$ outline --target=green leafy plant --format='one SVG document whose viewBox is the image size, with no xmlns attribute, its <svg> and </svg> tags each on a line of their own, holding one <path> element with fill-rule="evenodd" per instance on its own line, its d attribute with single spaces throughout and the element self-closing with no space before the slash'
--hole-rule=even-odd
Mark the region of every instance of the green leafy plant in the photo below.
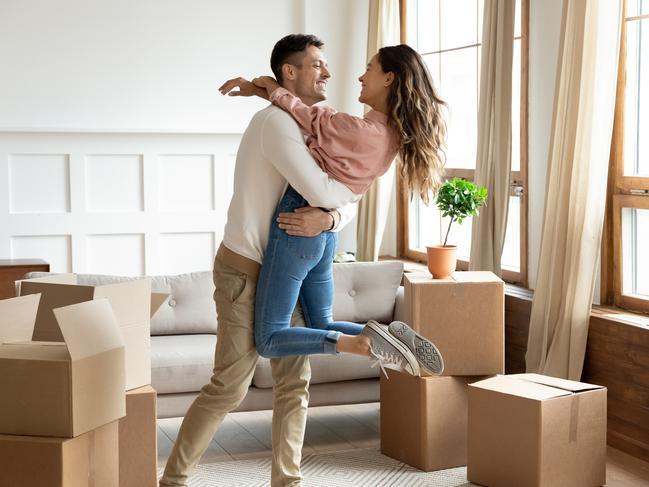
<svg viewBox="0 0 649 487">
<path fill-rule="evenodd" d="M 444 239 L 443 246 L 446 247 L 449 233 L 453 222 L 457 221 L 460 225 L 466 217 L 479 215 L 479 210 L 486 202 L 488 191 L 486 187 L 475 185 L 473 182 L 455 177 L 453 179 L 445 182 L 439 189 L 436 201 L 437 206 L 441 212 L 443 217 L 450 217 L 448 228 Z"/>
</svg>

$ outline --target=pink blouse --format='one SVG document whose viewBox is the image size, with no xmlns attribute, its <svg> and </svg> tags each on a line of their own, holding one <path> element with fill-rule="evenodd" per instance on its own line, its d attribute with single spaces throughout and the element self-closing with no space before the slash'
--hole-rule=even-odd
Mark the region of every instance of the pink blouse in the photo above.
<svg viewBox="0 0 649 487">
<path fill-rule="evenodd" d="M 287 90 L 281 87 L 274 90 L 269 97 L 271 102 L 289 113 L 295 120 L 307 136 L 306 144 L 323 171 L 344 184 L 356 194 L 362 194 L 368 189 L 373 180 L 385 173 L 397 154 L 396 132 L 388 125 L 388 116 L 375 110 L 369 111 L 363 118 L 336 111 L 330 107 L 320 106 L 308 106 Z"/>
</svg>

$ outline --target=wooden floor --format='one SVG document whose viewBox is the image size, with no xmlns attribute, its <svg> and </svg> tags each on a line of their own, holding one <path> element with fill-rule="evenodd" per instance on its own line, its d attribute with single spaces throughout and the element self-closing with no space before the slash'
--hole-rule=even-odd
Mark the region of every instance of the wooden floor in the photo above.
<svg viewBox="0 0 649 487">
<path fill-rule="evenodd" d="M 345 450 L 357 448 L 379 448 L 379 403 L 355 405 L 318 407 L 309 408 L 303 454 Z M 227 416 L 200 462 L 207 463 L 270 456 L 271 411 L 251 412 L 233 413 Z M 609 448 L 607 462 L 607 486 L 616 487 L 649 487 L 649 464 L 639 460 L 613 448 Z M 158 419 L 158 452 L 159 466 L 164 466 L 176 437 L 183 418 Z"/>
</svg>

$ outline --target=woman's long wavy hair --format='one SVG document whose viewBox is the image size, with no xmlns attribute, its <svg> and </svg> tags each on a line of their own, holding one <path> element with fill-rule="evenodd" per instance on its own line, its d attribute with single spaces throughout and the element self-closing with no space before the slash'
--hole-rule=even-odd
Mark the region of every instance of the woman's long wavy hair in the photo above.
<svg viewBox="0 0 649 487">
<path fill-rule="evenodd" d="M 419 194 L 426 206 L 441 184 L 445 162 L 446 124 L 441 110 L 446 104 L 438 95 L 433 85 L 432 78 L 421 56 L 409 46 L 402 44 L 381 48 L 378 53 L 378 60 L 383 71 L 395 73 L 388 96 L 389 118 L 398 135 L 399 172 L 411 195 Z"/>
</svg>

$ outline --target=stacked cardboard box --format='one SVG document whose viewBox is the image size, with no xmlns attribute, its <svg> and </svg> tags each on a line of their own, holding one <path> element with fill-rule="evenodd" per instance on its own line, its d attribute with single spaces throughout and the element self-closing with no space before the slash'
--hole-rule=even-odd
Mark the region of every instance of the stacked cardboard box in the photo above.
<svg viewBox="0 0 649 487">
<path fill-rule="evenodd" d="M 157 456 L 156 391 L 149 385 L 126 392 L 126 416 L 119 421 L 119 471 L 120 487 L 155 487 L 157 483 Z"/>
<path fill-rule="evenodd" d="M 118 486 L 118 435 L 117 420 L 125 415 L 124 389 L 125 385 L 124 344 L 109 302 L 104 299 L 67 306 L 53 311 L 64 342 L 35 342 L 31 340 L 41 295 L 36 294 L 0 301 L 0 445 L 0 457 L 4 461 L 0 472 L 0 485 L 23 486 L 74 486 L 88 485 L 91 478 L 97 485 Z"/>
<path fill-rule="evenodd" d="M 458 272 L 448 279 L 432 279 L 428 273 L 409 273 L 404 276 L 404 298 L 406 322 L 416 331 L 432 341 L 439 349 L 445 363 L 442 377 L 415 377 L 391 371 L 388 379 L 381 376 L 381 449 L 383 453 L 425 471 L 438 470 L 465 465 L 467 456 L 467 430 L 468 384 L 492 375 L 504 372 L 504 282 L 493 274 L 488 272 Z"/>
<path fill-rule="evenodd" d="M 570 381 L 534 374 L 502 375 L 504 366 L 504 284 L 495 275 L 483 272 L 457 272 L 450 279 L 434 280 L 424 274 L 407 274 L 404 279 L 407 322 L 419 333 L 433 341 L 441 351 L 445 364 L 443 377 L 413 377 L 402 373 L 390 372 L 390 380 L 381 379 L 381 448 L 384 453 L 423 470 L 438 470 L 467 464 L 468 481 L 487 486 L 536 487 L 595 487 L 605 483 L 606 425 L 606 389 L 599 386 Z"/>
<path fill-rule="evenodd" d="M 103 465 L 113 465 L 103 470 L 88 460 L 86 474 L 96 477 L 102 471 L 106 480 L 96 485 L 112 485 L 107 475 L 118 479 L 121 487 L 155 485 L 157 468 L 155 391 L 150 386 L 150 319 L 168 295 L 151 293 L 149 280 L 143 279 L 102 286 L 85 286 L 77 284 L 76 275 L 66 274 L 16 282 L 17 292 L 20 296 L 10 305 L 23 312 L 13 313 L 8 330 L 23 330 L 18 338 L 14 332 L 8 341 L 24 340 L 22 345 L 15 343 L 6 346 L 15 362 L 0 362 L 0 374 L 10 386 L 27 381 L 23 394 L 30 402 L 34 399 L 55 398 L 64 403 L 47 406 L 48 416 L 36 406 L 33 420 L 27 417 L 21 400 L 8 395 L 5 402 L 0 401 L 0 433 L 15 435 L 61 436 L 59 438 L 45 438 L 8 436 L 2 438 L 7 449 L 12 446 L 11 439 L 22 442 L 17 451 L 27 451 L 25 446 L 32 438 L 34 445 L 49 445 L 49 452 L 60 459 L 63 479 L 85 475 L 64 462 L 75 462 L 79 451 L 86 451 L 92 460 L 105 461 L 96 457 L 96 452 L 112 452 Z M 93 389 L 99 384 L 112 385 L 110 395 L 119 399 L 121 406 L 120 414 L 111 418 L 115 426 L 99 434 L 87 417 L 95 418 L 111 402 Z M 120 356 L 108 354 L 97 346 L 88 347 L 88 342 L 105 340 L 109 328 L 121 341 Z M 66 369 L 62 340 L 66 341 L 70 374 L 77 379 L 72 386 L 52 379 L 53 370 Z M 25 351 L 36 347 L 51 362 L 41 370 L 31 362 L 25 362 Z M 67 309 L 76 309 L 76 334 L 69 339 L 66 332 Z M 91 373 L 97 366 L 114 372 L 98 379 Z M 26 370 L 24 380 L 15 375 L 17 370 Z M 13 416 L 3 415 L 4 408 L 17 413 Z M 22 485 L 46 485 L 25 481 Z M 62 485 L 77 485 L 65 479 Z M 75 400 L 65 404 L 68 395 Z M 43 429 L 43 423 L 49 424 L 50 429 Z M 116 372 L 115 364 L 119 364 L 120 372 Z M 31 317 L 26 318 L 27 306 Z M 90 367 L 94 361 L 101 365 Z M 113 322 L 108 323 L 108 312 Z M 25 323 L 30 323 L 28 332 Z"/>
</svg>

